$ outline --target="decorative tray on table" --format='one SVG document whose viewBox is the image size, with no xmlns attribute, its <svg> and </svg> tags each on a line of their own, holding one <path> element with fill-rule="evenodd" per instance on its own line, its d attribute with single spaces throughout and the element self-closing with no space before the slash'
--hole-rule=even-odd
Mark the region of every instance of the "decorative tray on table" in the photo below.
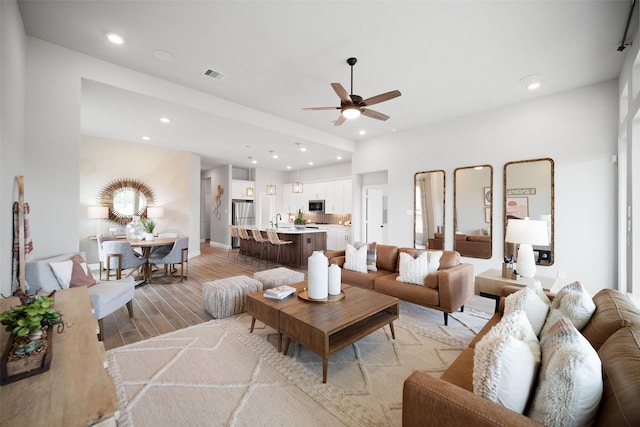
<svg viewBox="0 0 640 427">
<path fill-rule="evenodd" d="M 308 294 L 308 290 L 305 290 L 298 292 L 298 298 L 309 302 L 316 303 L 333 303 L 338 302 L 343 299 L 345 295 L 344 291 L 342 291 L 337 295 L 329 295 L 325 298 L 321 299 L 316 299 L 310 298 Z"/>
</svg>

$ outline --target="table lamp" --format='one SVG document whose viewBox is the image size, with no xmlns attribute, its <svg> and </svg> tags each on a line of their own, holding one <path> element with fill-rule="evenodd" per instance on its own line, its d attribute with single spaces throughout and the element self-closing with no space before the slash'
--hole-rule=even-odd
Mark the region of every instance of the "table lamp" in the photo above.
<svg viewBox="0 0 640 427">
<path fill-rule="evenodd" d="M 519 244 L 516 267 L 518 274 L 524 277 L 534 277 L 536 273 L 536 265 L 532 245 L 539 245 L 544 246 L 549 244 L 547 228 L 547 221 L 533 220 L 526 218 L 524 220 L 516 219 L 508 219 L 505 241 L 512 243 Z"/>
<path fill-rule="evenodd" d="M 101 220 L 109 218 L 109 210 L 108 206 L 89 206 L 87 212 L 88 218 L 92 219 L 96 219 L 96 236 L 101 235 Z"/>
<path fill-rule="evenodd" d="M 156 228 L 158 224 L 158 219 L 163 217 L 164 215 L 164 209 L 163 207 L 155 206 L 147 206 L 146 218 L 155 220 Z"/>
</svg>

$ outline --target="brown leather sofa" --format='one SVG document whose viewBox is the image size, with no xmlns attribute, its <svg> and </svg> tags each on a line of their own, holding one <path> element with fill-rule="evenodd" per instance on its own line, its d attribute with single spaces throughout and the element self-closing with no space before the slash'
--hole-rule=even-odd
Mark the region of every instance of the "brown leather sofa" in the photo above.
<svg viewBox="0 0 640 427">
<path fill-rule="evenodd" d="M 459 252 L 463 256 L 482 258 L 491 258 L 492 254 L 492 246 L 491 248 L 492 241 L 490 235 L 475 235 L 455 234 L 455 250 Z"/>
<path fill-rule="evenodd" d="M 473 296 L 475 287 L 474 282 L 473 265 L 460 262 L 460 253 L 453 251 L 443 251 L 438 271 L 430 274 L 425 279 L 425 286 L 405 283 L 395 280 L 399 275 L 399 252 L 406 252 L 416 257 L 425 250 L 385 245 L 376 245 L 376 272 L 361 273 L 341 268 L 341 278 L 343 283 L 362 287 L 399 298 L 405 301 L 442 311 L 444 315 L 444 325 L 448 324 L 448 314 L 463 308 L 465 303 Z M 328 252 L 329 264 L 337 264 L 342 268 L 345 261 L 345 250 Z"/>
<path fill-rule="evenodd" d="M 612 289 L 602 289 L 593 298 L 597 310 L 581 332 L 598 353 L 602 363 L 604 389 L 594 426 L 640 426 L 640 407 L 637 400 L 640 395 L 640 310 L 624 295 Z M 473 393 L 472 381 L 474 346 L 501 318 L 501 313 L 496 313 L 470 344 L 438 379 L 425 372 L 416 371 L 404 381 L 402 418 L 404 427 L 423 426 L 427 425 L 472 427 L 493 426 L 541 426 L 529 418 Z M 501 307 L 504 307 L 504 296 L 521 288 L 505 287 L 502 291 Z"/>
</svg>

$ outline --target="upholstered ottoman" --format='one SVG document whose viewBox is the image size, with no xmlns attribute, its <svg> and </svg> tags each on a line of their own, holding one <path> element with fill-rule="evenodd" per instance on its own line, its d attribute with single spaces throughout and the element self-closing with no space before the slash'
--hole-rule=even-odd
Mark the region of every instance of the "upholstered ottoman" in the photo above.
<svg viewBox="0 0 640 427">
<path fill-rule="evenodd" d="M 261 282 L 246 276 L 236 276 L 203 283 L 202 287 L 203 305 L 205 310 L 215 318 L 221 318 L 244 312 L 246 309 L 246 295 L 250 293 L 261 291 L 263 287 Z"/>
<path fill-rule="evenodd" d="M 291 270 L 284 267 L 277 268 L 256 272 L 253 277 L 261 282 L 264 290 L 283 285 L 288 285 L 304 281 L 304 273 Z"/>
</svg>

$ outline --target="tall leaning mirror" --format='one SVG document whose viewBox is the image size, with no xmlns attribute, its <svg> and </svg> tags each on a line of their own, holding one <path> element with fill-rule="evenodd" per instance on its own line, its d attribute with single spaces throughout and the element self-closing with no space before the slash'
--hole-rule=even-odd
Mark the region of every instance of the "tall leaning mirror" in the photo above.
<svg viewBox="0 0 640 427">
<path fill-rule="evenodd" d="M 480 165 L 458 168 L 454 172 L 454 250 L 458 251 L 462 256 L 489 259 L 492 255 L 492 193 L 493 171 L 491 165 Z"/>
<path fill-rule="evenodd" d="M 434 170 L 414 173 L 414 247 L 424 249 L 444 249 L 444 237 L 445 172 L 442 170 Z"/>
<path fill-rule="evenodd" d="M 508 219 L 522 219 L 526 217 L 537 220 L 543 220 L 547 222 L 548 237 L 550 244 L 545 246 L 533 246 L 534 255 L 536 264 L 548 266 L 554 264 L 554 162 L 550 157 L 537 159 L 509 162 L 504 165 L 504 218 L 505 236 Z M 517 254 L 515 244 L 505 242 L 504 251 L 504 256 L 508 257 Z"/>
</svg>

